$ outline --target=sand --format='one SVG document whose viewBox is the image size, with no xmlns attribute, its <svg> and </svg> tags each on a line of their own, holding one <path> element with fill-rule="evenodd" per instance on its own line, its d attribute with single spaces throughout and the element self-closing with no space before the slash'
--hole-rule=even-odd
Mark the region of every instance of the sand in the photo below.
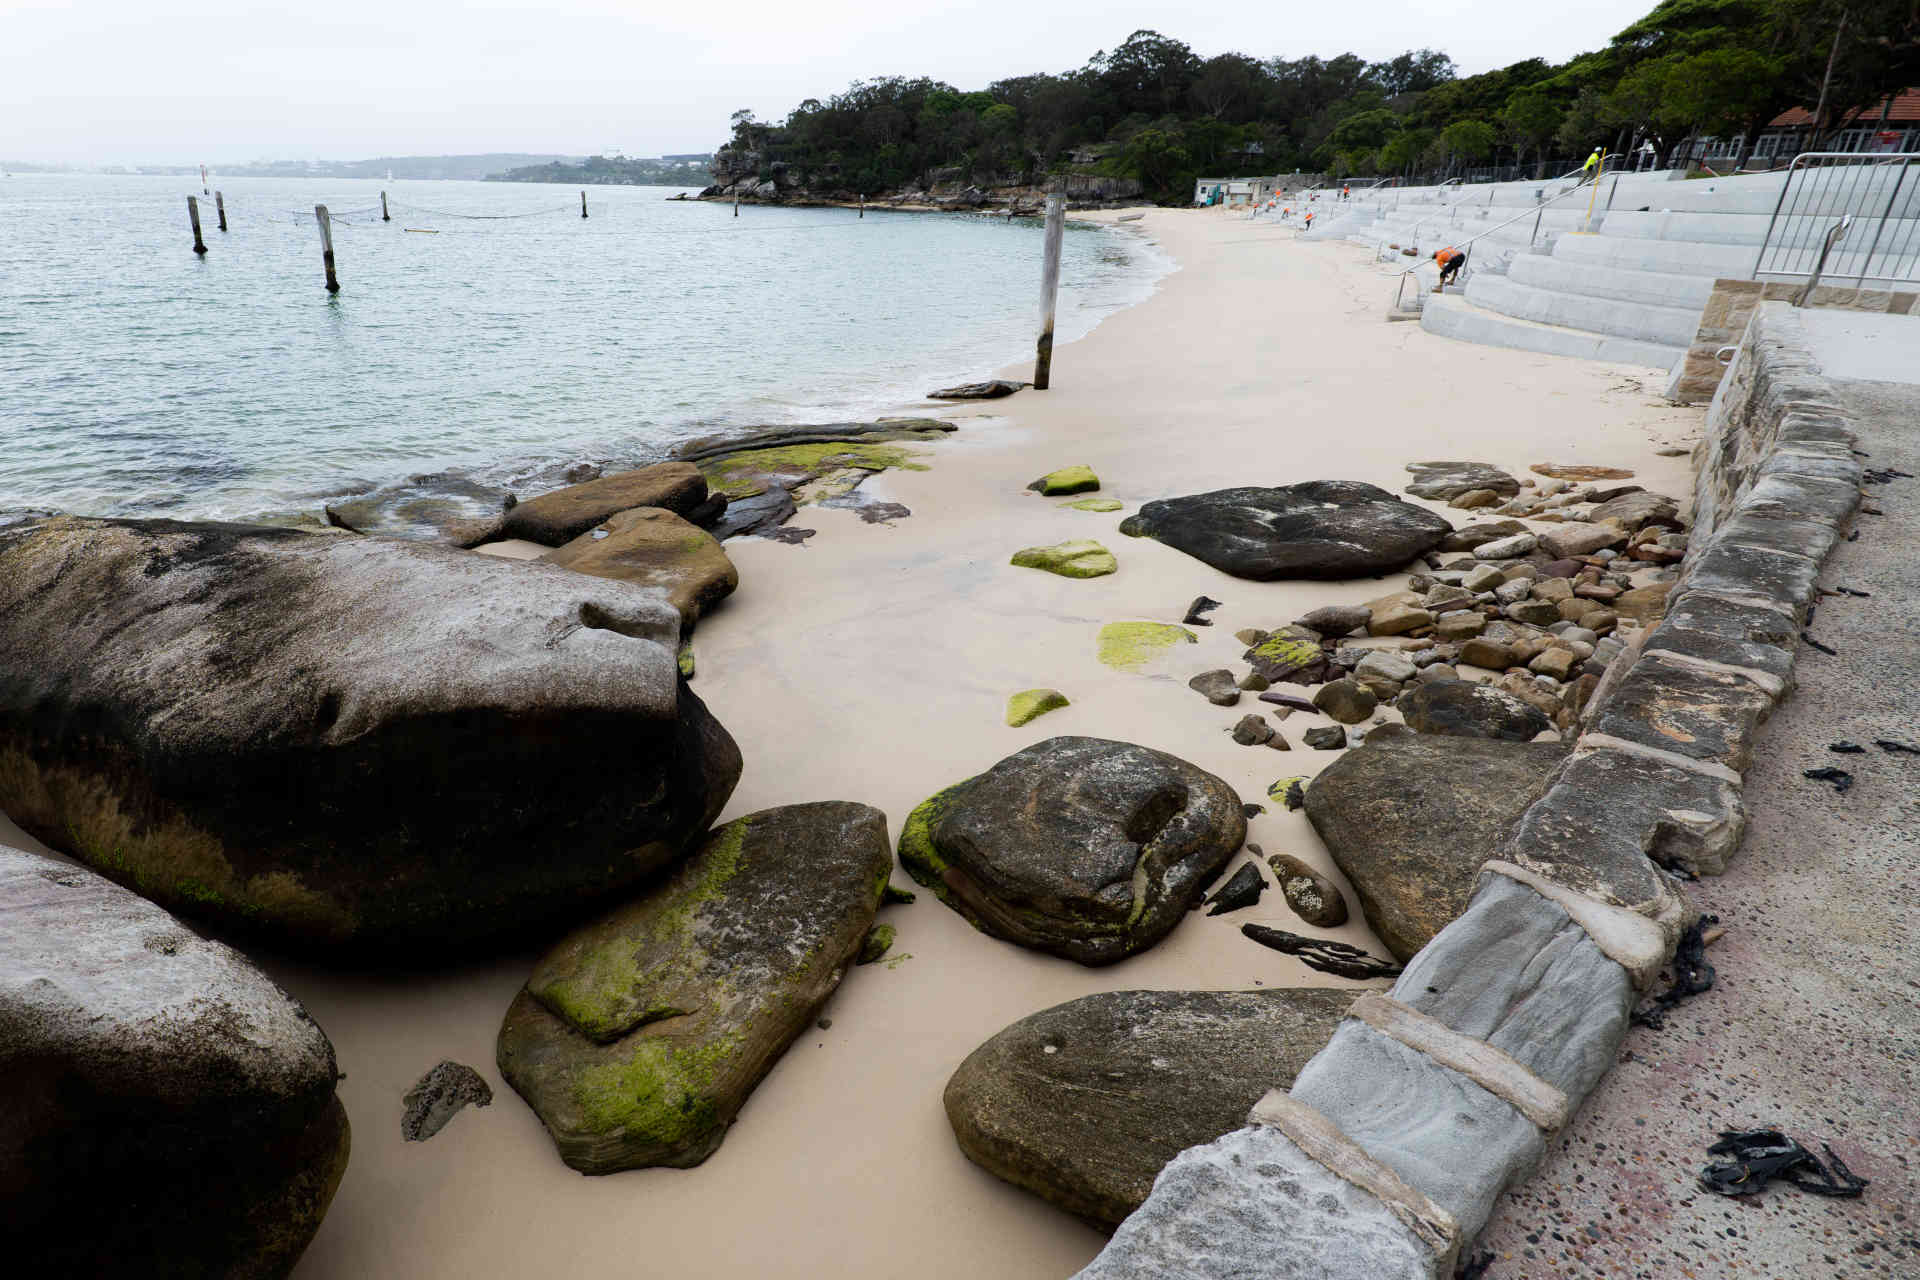
<svg viewBox="0 0 1920 1280">
<path fill-rule="evenodd" d="M 1410 460 L 1462 457 L 1524 470 L 1548 459 L 1627 466 L 1646 487 L 1681 496 L 1692 487 L 1688 459 L 1655 457 L 1656 447 L 1691 443 L 1701 412 L 1666 405 L 1659 373 L 1460 344 L 1383 320 L 1393 275 L 1353 245 L 1297 242 L 1294 232 L 1215 211 L 1154 211 L 1130 227 L 1155 239 L 1181 264 L 1152 298 L 1055 353 L 1053 388 L 977 407 L 902 406 L 958 419 L 960 431 L 923 452 L 928 471 L 889 471 L 865 487 L 914 513 L 891 525 L 864 525 L 851 510 L 804 509 L 794 523 L 819 531 L 801 546 L 741 538 L 726 544 L 742 577 L 738 593 L 699 625 L 695 688 L 741 743 L 746 770 L 725 817 L 801 800 L 850 799 L 882 807 L 894 830 L 918 800 L 1030 743 L 1062 733 L 1135 740 L 1191 759 L 1259 803 L 1275 779 L 1314 772 L 1336 757 L 1299 744 L 1318 717 L 1297 714 L 1280 726 L 1293 751 L 1234 745 L 1229 728 L 1258 702 L 1217 709 L 1184 686 L 1190 674 L 1238 663 L 1237 628 L 1281 625 L 1318 604 L 1366 601 L 1405 579 L 1330 584 L 1239 582 L 1160 544 L 1119 536 L 1117 523 L 1146 499 L 1228 486 L 1344 477 L 1398 489 Z M 1242 939 L 1248 921 L 1308 932 L 1272 888 L 1258 907 L 1215 919 L 1192 916 L 1150 953 L 1095 971 L 978 935 L 929 895 L 882 914 L 899 928 L 894 962 L 853 970 L 827 1010 L 832 1028 L 803 1036 L 750 1100 L 721 1150 L 702 1167 L 585 1178 L 561 1165 L 536 1118 L 500 1079 L 492 1060 L 497 1023 L 535 957 L 437 975 L 341 976 L 267 957 L 267 968 L 308 1005 L 337 1047 L 355 1151 L 337 1200 L 297 1273 L 304 1280 L 373 1276 L 629 1275 L 1062 1278 L 1098 1252 L 1101 1234 L 977 1170 L 958 1153 L 941 1109 L 942 1086 L 964 1056 L 1011 1020 L 1101 989 L 1351 985 Z M 398 1131 L 403 1091 L 443 1057 L 473 1065 L 495 1086 L 493 1107 L 461 1114 L 431 1143 L 404 1144 Z M 1197 636 L 1148 673 L 1117 673 L 1095 661 L 1095 634 L 1110 620 L 1176 621 L 1198 594 L 1224 602 Z M 1094 537 L 1119 556 L 1118 574 L 1080 582 L 1006 564 L 1017 548 Z M 1075 462 L 1090 464 L 1125 511 L 1095 515 L 1024 491 L 1030 479 Z M 1275 805 L 1251 823 L 1250 840 L 1338 875 L 1303 816 Z M 1041 685 L 1062 690 L 1073 704 L 1016 730 L 1002 723 L 1008 695 Z M 1330 936 L 1382 951 L 1356 920 Z"/>
</svg>

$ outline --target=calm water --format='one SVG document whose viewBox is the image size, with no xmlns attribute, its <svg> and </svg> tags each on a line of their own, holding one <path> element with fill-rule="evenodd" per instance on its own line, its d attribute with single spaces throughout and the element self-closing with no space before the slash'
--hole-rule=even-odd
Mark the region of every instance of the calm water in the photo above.
<svg viewBox="0 0 1920 1280">
<path fill-rule="evenodd" d="M 948 215 L 749 208 L 665 201 L 665 188 L 590 188 L 590 219 L 580 219 L 577 189 L 518 184 L 231 179 L 222 181 L 231 231 L 217 231 L 210 196 L 201 199 L 207 257 L 193 255 L 184 198 L 199 189 L 190 179 L 16 175 L 0 181 L 0 508 L 237 518 L 318 509 L 321 500 L 425 472 L 453 470 L 487 481 L 540 487 L 556 463 L 644 461 L 688 436 L 767 423 L 840 420 L 896 411 L 934 386 L 981 377 L 1032 350 L 1041 238 L 1037 221 Z M 1123 231 L 1069 228 L 1062 271 L 1061 337 L 1082 336 L 1105 314 L 1143 298 L 1171 265 L 1142 240 Z M 342 292 L 331 299 L 324 290 L 314 203 L 330 206 Z M 381 187 L 389 190 L 394 222 L 378 220 Z"/>
</svg>

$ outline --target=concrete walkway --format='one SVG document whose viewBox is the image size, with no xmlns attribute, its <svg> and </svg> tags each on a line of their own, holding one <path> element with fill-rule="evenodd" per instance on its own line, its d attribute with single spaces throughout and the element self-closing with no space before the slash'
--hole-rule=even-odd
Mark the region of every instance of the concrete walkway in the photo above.
<svg viewBox="0 0 1920 1280">
<path fill-rule="evenodd" d="M 1664 1030 L 1634 1029 L 1620 1059 L 1536 1175 L 1503 1200 L 1475 1249 L 1496 1253 L 1485 1280 L 1634 1280 L 1920 1276 L 1920 964 L 1914 946 L 1920 919 L 1920 756 L 1883 753 L 1873 739 L 1920 740 L 1920 479 L 1869 484 L 1857 541 L 1840 544 L 1823 571 L 1821 585 L 1868 591 L 1872 597 L 1824 596 L 1806 633 L 1838 654 L 1800 646 L 1796 672 L 1799 688 L 1764 731 L 1746 789 L 1753 816 L 1744 847 L 1725 876 L 1688 886 L 1696 907 L 1719 916 L 1728 933 L 1707 952 L 1719 972 L 1715 988 L 1669 1013 Z M 1825 1141 L 1871 1186 L 1860 1200 L 1827 1200 L 1778 1183 L 1756 1196 L 1730 1199 L 1704 1192 L 1695 1179 L 1719 1130 L 1777 1127 L 1817 1152 Z M 1883 382 L 1840 382 L 1862 434 L 1863 464 L 1920 474 L 1920 387 Z M 1822 765 L 1847 769 L 1857 780 L 1844 796 L 1801 775 Z M 1867 746 L 1864 755 L 1832 754 L 1827 744 L 1845 739 Z"/>
</svg>

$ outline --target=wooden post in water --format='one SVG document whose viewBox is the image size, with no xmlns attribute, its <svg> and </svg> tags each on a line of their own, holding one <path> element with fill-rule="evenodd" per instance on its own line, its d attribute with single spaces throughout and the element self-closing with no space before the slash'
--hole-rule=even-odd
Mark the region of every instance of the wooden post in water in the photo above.
<svg viewBox="0 0 1920 1280">
<path fill-rule="evenodd" d="M 224 208 L 223 192 L 214 192 L 216 208 L 218 229 L 224 232 L 228 232 L 228 226 Z"/>
<path fill-rule="evenodd" d="M 390 222 L 391 220 L 388 208 L 388 199 L 387 192 L 383 190 L 381 196 L 382 218 L 383 222 Z"/>
<path fill-rule="evenodd" d="M 1050 368 L 1053 345 L 1057 294 L 1064 223 L 1065 195 L 1051 195 L 1047 198 L 1041 297 L 1041 330 L 1037 343 L 1033 385 L 1036 390 L 1047 390 L 1050 384 Z"/>
<path fill-rule="evenodd" d="M 859 201 L 859 218 L 864 219 L 864 192 L 860 194 Z"/>
<path fill-rule="evenodd" d="M 737 189 L 736 191 L 733 206 L 733 215 L 736 219 L 739 215 L 740 198 Z"/>
<path fill-rule="evenodd" d="M 205 165 L 200 165 L 200 172 L 203 183 L 203 195 L 210 194 L 208 187 L 208 177 L 207 170 Z"/>
<path fill-rule="evenodd" d="M 581 201 L 581 216 L 583 220 L 588 219 L 587 198 L 586 192 L 583 189 L 580 193 Z"/>
<path fill-rule="evenodd" d="M 190 195 L 187 200 L 190 222 L 194 240 L 193 251 L 198 255 L 205 255 L 207 250 L 202 237 L 198 198 Z"/>
<path fill-rule="evenodd" d="M 337 281 L 334 250 L 331 237 L 330 216 L 325 205 L 315 205 L 315 212 L 321 238 L 327 292 L 337 293 L 340 287 Z"/>
</svg>

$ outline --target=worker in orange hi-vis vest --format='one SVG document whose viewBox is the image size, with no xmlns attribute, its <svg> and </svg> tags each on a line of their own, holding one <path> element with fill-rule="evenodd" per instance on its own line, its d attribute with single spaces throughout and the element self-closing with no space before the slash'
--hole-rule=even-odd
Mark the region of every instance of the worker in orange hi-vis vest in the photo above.
<svg viewBox="0 0 1920 1280">
<path fill-rule="evenodd" d="M 1447 284 L 1451 283 L 1466 261 L 1466 253 L 1449 246 L 1437 250 L 1432 258 L 1440 267 L 1439 281 L 1434 292 L 1440 292 Z"/>
<path fill-rule="evenodd" d="M 1308 209 L 1304 216 L 1304 229 L 1310 232 L 1315 215 L 1314 210 Z"/>
</svg>

